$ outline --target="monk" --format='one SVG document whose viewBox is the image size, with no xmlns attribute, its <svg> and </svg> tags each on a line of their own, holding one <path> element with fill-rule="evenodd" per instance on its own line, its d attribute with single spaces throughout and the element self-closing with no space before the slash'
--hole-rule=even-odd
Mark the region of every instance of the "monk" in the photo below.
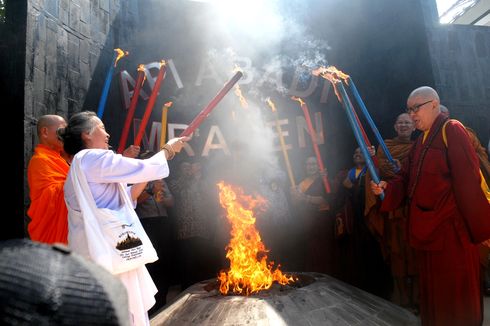
<svg viewBox="0 0 490 326">
<path fill-rule="evenodd" d="M 480 280 L 478 244 L 490 237 L 490 205 L 481 190 L 481 178 L 478 159 L 472 146 L 467 132 L 462 124 L 455 120 L 449 120 L 440 113 L 440 101 L 437 92 L 430 87 L 424 86 L 414 90 L 409 96 L 407 102 L 407 110 L 415 124 L 415 127 L 423 132 L 416 141 L 402 170 L 396 177 L 388 182 L 382 181 L 378 184 L 371 182 L 372 191 L 377 195 L 385 192 L 385 198 L 381 206 L 381 211 L 392 211 L 408 200 L 409 208 L 408 233 L 410 245 L 415 249 L 419 272 L 420 312 L 422 325 L 481 325 L 483 320 Z"/>
<path fill-rule="evenodd" d="M 27 213 L 31 220 L 28 226 L 28 232 L 31 240 L 52 244 L 57 242 L 67 244 L 68 226 L 67 214 L 67 209 L 65 204 L 63 186 L 69 169 L 69 163 L 62 157 L 63 149 L 63 144 L 58 138 L 56 133 L 57 129 L 66 126 L 66 122 L 63 117 L 56 115 L 45 115 L 38 118 L 37 129 L 37 133 L 39 142 L 29 163 L 27 171 L 30 198 L 31 202 Z"/>
<path fill-rule="evenodd" d="M 378 240 L 382 249 L 385 260 L 389 263 L 394 282 L 393 293 L 391 297 L 392 301 L 414 312 L 418 312 L 418 279 L 414 251 L 409 245 L 406 235 L 408 214 L 405 205 L 389 212 L 380 212 L 374 195 L 370 190 L 366 192 L 366 199 L 365 214 L 368 227 Z M 397 136 L 392 139 L 386 139 L 385 143 L 393 158 L 400 163 L 405 163 L 413 144 L 411 136 L 415 128 L 413 122 L 408 113 L 402 113 L 397 118 L 394 125 Z M 384 180 L 390 180 L 396 176 L 394 167 L 388 160 L 384 151 L 378 149 L 377 154 L 380 178 Z"/>
</svg>

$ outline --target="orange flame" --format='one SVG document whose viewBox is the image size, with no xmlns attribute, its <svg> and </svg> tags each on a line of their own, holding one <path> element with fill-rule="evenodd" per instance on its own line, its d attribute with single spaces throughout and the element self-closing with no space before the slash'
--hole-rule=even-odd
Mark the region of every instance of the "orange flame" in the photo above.
<svg viewBox="0 0 490 326">
<path fill-rule="evenodd" d="M 270 107 L 272 111 L 272 112 L 276 112 L 276 107 L 275 105 L 270 98 L 267 98 L 266 101 L 267 103 Z"/>
<path fill-rule="evenodd" d="M 334 66 L 330 66 L 326 67 L 320 67 L 312 71 L 313 75 L 322 77 L 332 82 L 339 82 L 342 78 L 346 83 L 350 77 L 350 76 L 341 71 Z"/>
<path fill-rule="evenodd" d="M 139 64 L 137 70 L 139 72 L 145 72 L 145 65 L 143 64 Z M 146 80 L 146 74 L 143 75 L 142 85 L 143 85 L 145 80 Z"/>
<path fill-rule="evenodd" d="M 162 68 L 162 66 L 166 66 L 166 64 L 167 64 L 165 60 L 162 59 L 160 62 L 160 68 Z"/>
<path fill-rule="evenodd" d="M 224 182 L 218 182 L 220 203 L 222 207 L 226 209 L 227 213 L 227 218 L 231 225 L 231 239 L 227 247 L 227 252 L 226 256 L 230 261 L 230 269 L 226 272 L 221 270 L 217 279 L 220 281 L 220 292 L 225 295 L 230 291 L 237 294 L 243 294 L 248 295 L 263 290 L 269 289 L 274 281 L 284 285 L 294 281 L 293 277 L 284 275 L 278 268 L 272 271 L 274 262 L 267 263 L 267 250 L 261 240 L 260 235 L 255 226 L 256 217 L 255 219 L 252 209 L 265 202 L 261 197 L 256 199 L 243 194 L 240 188 L 225 184 Z"/>
<path fill-rule="evenodd" d="M 238 96 L 240 103 L 243 109 L 248 107 L 248 104 L 246 100 L 243 95 L 239 85 L 237 84 L 236 83 L 234 94 Z"/>
<path fill-rule="evenodd" d="M 117 48 L 113 50 L 117 53 L 117 55 L 116 59 L 114 63 L 114 67 L 116 67 L 119 60 L 125 56 L 129 55 L 129 53 L 130 52 L 126 51 L 121 50 L 123 49 Z"/>
<path fill-rule="evenodd" d="M 173 102 L 171 101 L 167 102 L 164 104 L 164 107 L 168 109 L 169 108 L 173 105 Z"/>
<path fill-rule="evenodd" d="M 299 102 L 301 106 L 306 103 L 299 97 L 293 96 L 292 95 L 291 99 Z"/>
<path fill-rule="evenodd" d="M 330 66 L 328 67 L 320 67 L 312 71 L 313 75 L 322 77 L 330 81 L 332 84 L 334 88 L 335 93 L 340 102 L 342 102 L 342 99 L 338 90 L 337 85 L 339 83 L 343 80 L 345 81 L 343 82 L 349 83 L 350 77 L 350 76 L 337 69 L 335 66 Z"/>
</svg>

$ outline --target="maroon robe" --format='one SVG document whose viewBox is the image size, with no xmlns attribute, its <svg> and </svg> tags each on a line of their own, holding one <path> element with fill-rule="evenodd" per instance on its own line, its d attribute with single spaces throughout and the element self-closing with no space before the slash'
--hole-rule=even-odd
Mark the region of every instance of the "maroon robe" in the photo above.
<svg viewBox="0 0 490 326">
<path fill-rule="evenodd" d="M 464 126 L 456 120 L 450 120 L 446 125 L 447 148 L 442 137 L 442 127 L 435 135 L 421 166 L 417 184 L 410 202 L 408 235 L 410 243 L 416 250 L 420 276 L 420 291 L 421 317 L 423 325 L 481 325 L 482 321 L 481 288 L 480 289 L 478 243 L 490 238 L 490 206 L 480 187 L 479 163 Z M 424 144 L 422 135 L 417 140 L 401 173 L 388 183 L 381 209 L 388 212 L 398 207 L 408 195 L 416 180 L 419 163 L 423 149 L 439 126 L 445 122 L 443 116 L 439 115 L 432 126 Z"/>
</svg>

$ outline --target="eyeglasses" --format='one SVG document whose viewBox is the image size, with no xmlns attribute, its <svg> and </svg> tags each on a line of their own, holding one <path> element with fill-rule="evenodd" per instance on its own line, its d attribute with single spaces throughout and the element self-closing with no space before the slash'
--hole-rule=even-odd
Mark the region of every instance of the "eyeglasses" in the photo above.
<svg viewBox="0 0 490 326">
<path fill-rule="evenodd" d="M 420 108 L 426 104 L 427 104 L 433 101 L 434 100 L 429 100 L 429 101 L 416 105 L 413 106 L 409 108 L 408 107 L 406 111 L 408 114 L 413 113 L 417 113 L 420 109 Z"/>
</svg>

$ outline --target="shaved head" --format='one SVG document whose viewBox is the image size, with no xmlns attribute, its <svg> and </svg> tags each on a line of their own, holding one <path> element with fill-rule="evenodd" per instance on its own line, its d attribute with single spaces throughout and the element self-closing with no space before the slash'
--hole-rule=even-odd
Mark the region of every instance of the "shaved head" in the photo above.
<svg viewBox="0 0 490 326">
<path fill-rule="evenodd" d="M 415 124 L 416 128 L 422 131 L 428 131 L 437 117 L 440 113 L 440 99 L 438 93 L 432 88 L 428 86 L 423 86 L 418 88 L 417 88 L 411 92 L 407 100 L 407 111 Z"/>
<path fill-rule="evenodd" d="M 39 143 L 47 146 L 57 151 L 61 151 L 63 146 L 62 142 L 58 138 L 57 133 L 57 129 L 66 127 L 67 123 L 63 117 L 56 115 L 43 115 L 38 119 L 37 126 L 37 132 L 39 140 Z"/>
<path fill-rule="evenodd" d="M 47 128 L 56 127 L 62 124 L 66 125 L 66 122 L 64 118 L 60 116 L 56 115 L 43 115 L 38 119 L 37 126 L 37 132 L 38 136 L 40 136 L 43 129 L 43 128 Z"/>
<path fill-rule="evenodd" d="M 435 100 L 438 104 L 440 101 L 439 96 L 437 92 L 432 88 L 428 86 L 423 86 L 414 90 L 410 93 L 409 98 L 419 98 L 425 100 Z"/>
</svg>

